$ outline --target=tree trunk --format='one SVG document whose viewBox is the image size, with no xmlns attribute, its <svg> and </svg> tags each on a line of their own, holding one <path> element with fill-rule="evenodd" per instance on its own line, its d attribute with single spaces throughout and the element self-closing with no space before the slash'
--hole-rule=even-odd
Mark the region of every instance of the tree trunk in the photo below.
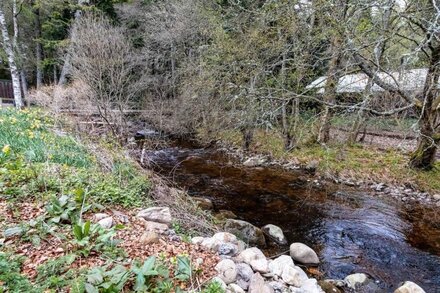
<svg viewBox="0 0 440 293">
<path fill-rule="evenodd" d="M 36 77 L 36 81 L 37 89 L 41 88 L 43 81 L 43 72 L 42 68 L 43 54 L 43 50 L 41 42 L 41 30 L 40 13 L 40 9 L 37 7 L 34 11 L 36 22 L 35 21 L 36 31 L 36 60 L 37 64 Z"/>
<path fill-rule="evenodd" d="M 337 86 L 339 79 L 340 75 L 339 71 L 341 58 L 340 54 L 341 46 L 342 42 L 340 36 L 333 36 L 331 47 L 332 57 L 330 61 L 324 92 L 323 98 L 325 103 L 324 110 L 321 115 L 321 119 L 320 124 L 317 141 L 319 143 L 326 143 L 329 141 L 330 137 L 331 120 L 333 115 L 333 110 L 328 104 L 335 104 L 337 92 Z"/>
<path fill-rule="evenodd" d="M 19 73 L 16 62 L 16 58 L 10 38 L 8 33 L 4 14 L 2 9 L 0 7 L 0 28 L 2 33 L 3 41 L 3 45 L 5 52 L 7 56 L 9 67 L 12 79 L 14 96 L 15 106 L 17 109 L 21 109 L 23 106 L 23 102 L 21 90 L 20 80 Z"/>
<path fill-rule="evenodd" d="M 440 42 L 435 46 L 431 46 L 431 59 L 423 91 L 423 99 L 424 103 L 420 110 L 419 126 L 420 130 L 420 136 L 416 150 L 412 154 L 410 160 L 410 165 L 412 168 L 429 170 L 434 166 L 436 152 L 440 141 L 440 132 L 437 125 L 436 125 L 439 113 L 434 102 L 439 94 L 437 87 L 440 75 Z"/>
</svg>

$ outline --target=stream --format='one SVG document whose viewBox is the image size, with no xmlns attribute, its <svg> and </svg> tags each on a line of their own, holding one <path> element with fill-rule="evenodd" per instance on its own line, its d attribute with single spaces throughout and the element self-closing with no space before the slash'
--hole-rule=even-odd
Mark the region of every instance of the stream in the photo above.
<svg viewBox="0 0 440 293">
<path fill-rule="evenodd" d="M 366 273 L 376 281 L 382 292 L 393 292 L 401 282 L 409 280 L 418 284 L 427 292 L 440 292 L 440 216 L 437 210 L 417 205 L 403 205 L 368 192 L 344 186 L 328 184 L 322 185 L 301 171 L 288 171 L 275 167 L 244 167 L 233 158 L 213 148 L 202 148 L 180 141 L 175 141 L 157 150 L 147 151 L 146 155 L 153 169 L 173 181 L 192 196 L 203 197 L 212 200 L 216 210 L 228 210 L 234 212 L 239 218 L 260 227 L 267 224 L 274 224 L 282 228 L 289 242 L 302 242 L 313 248 L 320 258 L 321 263 L 318 269 L 324 274 L 323 278 L 341 279 L 352 273 Z M 273 255 L 288 250 L 288 246 L 284 247 L 273 246 L 265 249 L 267 255 Z"/>
</svg>

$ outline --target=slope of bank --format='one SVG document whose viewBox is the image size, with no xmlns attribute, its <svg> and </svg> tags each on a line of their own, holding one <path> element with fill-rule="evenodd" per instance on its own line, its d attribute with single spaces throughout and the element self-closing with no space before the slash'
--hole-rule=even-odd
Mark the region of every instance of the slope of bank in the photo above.
<svg viewBox="0 0 440 293">
<path fill-rule="evenodd" d="M 56 121 L 52 115 L 40 110 L 0 110 L 0 291 L 13 292 L 39 292 L 58 291 L 81 292 L 116 292 L 129 290 L 163 292 L 190 290 L 216 292 L 217 283 L 210 283 L 218 257 L 213 253 L 185 241 L 193 230 L 199 235 L 211 234 L 215 229 L 208 214 L 201 211 L 179 191 L 168 187 L 152 174 L 142 169 L 117 145 L 106 142 L 93 141 L 83 135 L 79 139 L 69 128 L 69 123 L 61 119 Z"/>
</svg>

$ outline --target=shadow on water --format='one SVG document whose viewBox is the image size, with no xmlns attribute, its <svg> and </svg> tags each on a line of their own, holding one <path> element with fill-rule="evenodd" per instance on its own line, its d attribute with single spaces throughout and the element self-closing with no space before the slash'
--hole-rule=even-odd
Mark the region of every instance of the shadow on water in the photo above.
<svg viewBox="0 0 440 293">
<path fill-rule="evenodd" d="M 244 168 L 232 159 L 218 151 L 211 149 L 203 149 L 176 143 L 174 146 L 155 151 L 151 151 L 147 154 L 156 171 L 176 182 L 181 187 L 187 189 L 190 195 L 205 197 L 212 200 L 217 210 L 232 210 L 239 218 L 260 226 L 271 223 L 281 227 L 290 242 L 302 242 L 314 248 L 322 261 L 319 268 L 327 278 L 343 278 L 349 274 L 359 272 L 367 273 L 380 282 L 380 286 L 387 291 L 394 289 L 401 282 L 408 280 L 418 283 L 428 292 L 435 292 L 440 286 L 440 234 L 439 217 L 435 211 L 415 205 L 406 207 L 368 193 L 334 185 L 323 187 L 314 183 L 304 174 L 298 171 L 286 171 L 278 168 L 266 167 Z M 288 247 L 272 247 L 266 252 L 274 254 L 285 251 Z"/>
</svg>

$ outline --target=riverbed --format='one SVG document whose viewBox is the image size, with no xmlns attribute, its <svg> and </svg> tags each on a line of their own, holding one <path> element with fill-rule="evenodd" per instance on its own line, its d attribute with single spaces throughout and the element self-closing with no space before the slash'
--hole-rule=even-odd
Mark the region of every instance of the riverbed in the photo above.
<svg viewBox="0 0 440 293">
<path fill-rule="evenodd" d="M 440 287 L 440 217 L 439 210 L 420 205 L 407 205 L 364 191 L 345 186 L 319 182 L 301 171 L 289 171 L 276 167 L 245 167 L 232 156 L 213 148 L 204 148 L 175 140 L 160 148 L 145 153 L 151 167 L 159 173 L 175 182 L 181 189 L 186 189 L 191 196 L 202 197 L 212 200 L 216 210 L 228 210 L 234 212 L 238 217 L 259 227 L 269 224 L 275 224 L 282 228 L 289 242 L 302 242 L 312 247 L 318 254 L 321 260 L 319 271 L 323 273 L 322 278 L 342 279 L 349 274 L 362 272 L 368 274 L 376 281 L 382 292 L 392 292 L 401 282 L 409 280 L 418 284 L 428 292 L 436 292 Z M 283 247 L 274 245 L 264 248 L 267 254 L 275 255 L 288 250 L 288 246 Z"/>
</svg>

